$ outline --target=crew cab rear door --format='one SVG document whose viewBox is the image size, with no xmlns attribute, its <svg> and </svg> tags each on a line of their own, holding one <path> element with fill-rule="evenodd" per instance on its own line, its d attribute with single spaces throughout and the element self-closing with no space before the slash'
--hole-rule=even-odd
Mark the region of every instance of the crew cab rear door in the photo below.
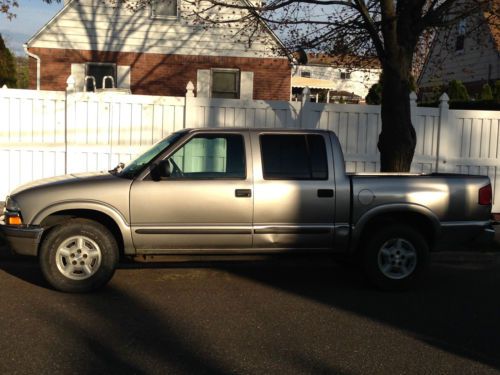
<svg viewBox="0 0 500 375">
<path fill-rule="evenodd" d="M 161 253 L 171 250 L 187 250 L 251 248 L 252 244 L 253 183 L 250 143 L 248 131 L 200 131 L 194 133 L 180 145 L 171 150 L 164 158 L 169 160 L 172 169 L 170 177 L 157 181 L 146 178 L 134 181 L 132 185 L 130 199 L 132 234 L 135 247 L 141 252 Z"/>
<path fill-rule="evenodd" d="M 328 133 L 324 132 L 297 132 L 278 133 L 254 132 L 252 137 L 254 168 L 254 248 L 275 249 L 331 249 L 333 245 L 335 202 L 335 184 L 333 166 L 333 158 Z"/>
</svg>

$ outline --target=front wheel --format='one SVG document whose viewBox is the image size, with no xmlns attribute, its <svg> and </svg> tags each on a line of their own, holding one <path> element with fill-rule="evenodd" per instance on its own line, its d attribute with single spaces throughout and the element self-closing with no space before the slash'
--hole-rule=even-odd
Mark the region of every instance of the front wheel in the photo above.
<svg viewBox="0 0 500 375">
<path fill-rule="evenodd" d="M 85 219 L 73 219 L 52 229 L 42 243 L 39 256 L 40 266 L 47 281 L 56 289 L 66 292 L 88 292 L 102 287 L 110 280 L 114 273 L 118 260 L 118 248 L 114 236 L 100 223 Z"/>
<path fill-rule="evenodd" d="M 408 226 L 400 225 L 393 225 L 382 229 L 376 232 L 369 238 L 363 251 L 363 263 L 365 272 L 369 280 L 378 287 L 384 290 L 403 290 L 412 287 L 423 275 L 428 268 L 429 264 L 429 247 L 424 237 L 416 230 Z"/>
</svg>

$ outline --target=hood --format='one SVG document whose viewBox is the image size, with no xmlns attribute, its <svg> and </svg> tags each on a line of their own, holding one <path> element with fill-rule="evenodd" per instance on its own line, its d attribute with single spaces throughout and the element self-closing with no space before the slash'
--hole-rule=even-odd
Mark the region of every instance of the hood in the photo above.
<svg viewBox="0 0 500 375">
<path fill-rule="evenodd" d="M 19 186 L 12 191 L 11 191 L 10 195 L 14 195 L 30 189 L 49 186 L 69 184 L 77 181 L 86 180 L 106 178 L 116 178 L 108 172 L 101 171 L 103 172 L 90 172 L 71 174 L 64 175 L 41 179 L 30 182 Z"/>
</svg>

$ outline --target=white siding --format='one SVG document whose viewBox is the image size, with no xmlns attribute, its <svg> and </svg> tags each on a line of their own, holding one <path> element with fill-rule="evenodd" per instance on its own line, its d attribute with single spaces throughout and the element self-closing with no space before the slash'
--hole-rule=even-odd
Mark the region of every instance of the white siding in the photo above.
<svg viewBox="0 0 500 375">
<path fill-rule="evenodd" d="M 485 83 L 489 79 L 495 80 L 500 78 L 500 51 L 497 51 L 492 40 L 489 28 L 485 25 L 481 25 L 479 30 L 468 31 L 465 38 L 463 50 L 456 51 L 455 49 L 458 33 L 454 28 L 452 31 L 442 30 L 437 34 L 431 50 L 429 58 L 424 67 L 419 80 L 419 87 L 423 88 L 446 85 L 453 80 L 459 80 L 465 83 L 470 82 L 484 81 Z M 466 24 L 470 25 L 471 21 Z"/>
<path fill-rule="evenodd" d="M 262 32 L 249 46 L 247 35 L 250 31 L 240 29 L 243 25 L 228 26 L 224 24 L 217 24 L 206 27 L 195 24 L 192 19 L 190 5 L 185 1 L 181 3 L 181 11 L 179 20 L 151 19 L 149 5 L 132 13 L 122 5 L 114 7 L 101 0 L 81 0 L 71 2 L 37 35 L 29 43 L 29 47 L 130 52 L 217 56 L 254 57 L 277 57 L 277 41 L 267 32 Z M 239 17 L 227 10 L 218 13 L 226 17 Z"/>
</svg>

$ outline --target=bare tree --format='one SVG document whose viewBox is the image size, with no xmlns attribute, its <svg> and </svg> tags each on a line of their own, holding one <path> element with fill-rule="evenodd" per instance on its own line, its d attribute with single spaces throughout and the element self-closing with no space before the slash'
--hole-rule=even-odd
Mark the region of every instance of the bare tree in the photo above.
<svg viewBox="0 0 500 375">
<path fill-rule="evenodd" d="M 268 27 L 279 35 L 289 50 L 304 50 L 334 53 L 345 50 L 350 63 L 361 64 L 366 57 L 377 57 L 382 68 L 382 130 L 377 144 L 381 155 L 381 171 L 405 172 L 410 170 L 416 144 L 416 135 L 411 120 L 409 98 L 414 61 L 422 61 L 419 51 L 428 51 L 429 35 L 438 28 L 455 26 L 459 20 L 479 12 L 488 12 L 498 18 L 498 0 L 283 0 L 271 0 L 267 2 L 228 0 L 187 0 L 193 4 L 193 17 L 201 24 L 244 30 L 239 34 L 250 41 L 264 27 Z M 353 54 L 360 57 L 359 62 L 352 59 Z M 475 18 L 484 21 L 484 16 Z"/>
<path fill-rule="evenodd" d="M 11 20 L 11 19 L 16 17 L 16 8 L 19 8 L 20 4 L 18 0 L 0 0 L 0 15 L 4 15 L 7 19 Z M 62 1 L 60 0 L 42 0 L 43 3 L 51 4 L 53 1 L 58 2 Z"/>
<path fill-rule="evenodd" d="M 0 13 L 4 14 L 8 19 L 11 19 L 15 17 L 14 9 L 12 8 L 16 8 L 20 5 L 19 4 L 17 0 L 0 0 Z"/>
</svg>

